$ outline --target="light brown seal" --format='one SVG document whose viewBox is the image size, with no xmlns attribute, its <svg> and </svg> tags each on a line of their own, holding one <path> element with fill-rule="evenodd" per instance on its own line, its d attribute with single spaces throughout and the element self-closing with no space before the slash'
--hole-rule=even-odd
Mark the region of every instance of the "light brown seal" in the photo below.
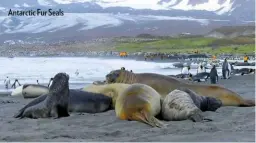
<svg viewBox="0 0 256 143">
<path fill-rule="evenodd" d="M 126 83 L 128 84 L 139 83 L 148 85 L 155 89 L 164 99 L 166 95 L 167 95 L 172 91 L 180 87 L 184 87 L 192 90 L 197 94 L 201 96 L 204 96 L 213 97 L 221 100 L 223 106 L 235 106 L 246 107 L 255 106 L 255 101 L 253 100 L 248 100 L 244 99 L 236 93 L 226 88 L 220 86 L 214 85 L 202 85 L 194 83 L 186 83 L 175 78 L 163 75 L 152 73 L 136 73 L 125 70 L 115 70 L 110 72 L 110 73 L 106 75 L 106 82 L 109 83 Z"/>
<path fill-rule="evenodd" d="M 83 87 L 83 91 L 91 92 L 95 93 L 99 93 L 112 98 L 112 107 L 115 108 L 116 99 L 124 90 L 130 86 L 130 84 L 118 83 L 112 83 L 114 84 L 109 84 L 97 85 L 93 84 L 89 85 L 84 88 Z"/>
<path fill-rule="evenodd" d="M 140 84 L 136 83 L 138 84 L 133 84 L 123 91 L 123 93 L 117 97 L 115 107 L 116 116 L 122 120 L 133 120 L 142 122 L 152 126 L 153 127 L 165 127 L 165 125 L 158 120 L 158 119 L 154 117 L 159 114 L 161 110 L 161 104 L 160 100 L 161 96 L 152 88 L 149 86 L 142 84 Z"/>
</svg>

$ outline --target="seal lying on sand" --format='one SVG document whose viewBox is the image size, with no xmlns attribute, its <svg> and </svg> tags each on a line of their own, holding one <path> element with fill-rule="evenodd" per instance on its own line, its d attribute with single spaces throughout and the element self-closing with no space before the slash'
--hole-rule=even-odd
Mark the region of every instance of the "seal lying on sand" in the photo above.
<svg viewBox="0 0 256 143">
<path fill-rule="evenodd" d="M 115 107 L 116 116 L 122 120 L 134 120 L 139 121 L 145 123 L 154 127 L 164 127 L 165 125 L 158 120 L 155 116 L 160 113 L 161 109 L 160 96 L 154 89 L 149 86 L 142 84 L 133 84 L 124 90 L 122 94 L 117 97 Z"/>
<path fill-rule="evenodd" d="M 69 97 L 69 101 L 68 108 L 69 112 L 76 112 L 93 113 L 97 113 L 104 112 L 112 108 L 112 98 L 109 97 L 102 94 L 95 93 L 89 92 L 84 91 L 75 89 L 70 89 Z M 27 108 L 33 106 L 45 100 L 47 96 L 47 94 L 43 95 L 40 96 L 29 103 L 24 107 L 19 111 L 23 111 L 22 112 Z"/>
<path fill-rule="evenodd" d="M 254 72 L 255 74 L 255 69 L 246 68 L 242 68 L 240 69 L 233 69 L 232 73 L 235 74 L 242 74 L 240 75 L 250 74 Z"/>
<path fill-rule="evenodd" d="M 177 89 L 184 92 L 185 92 L 190 96 L 194 103 L 200 110 L 204 112 L 205 111 L 215 111 L 222 106 L 222 104 L 221 100 L 217 99 L 217 98 L 202 96 L 197 95 L 196 93 L 191 90 L 187 88 L 186 88 L 181 87 Z"/>
<path fill-rule="evenodd" d="M 43 94 L 48 94 L 49 92 L 49 88 L 45 86 L 36 84 L 25 84 L 23 85 L 22 94 L 24 98 L 35 98 Z"/>
<path fill-rule="evenodd" d="M 106 75 L 106 82 L 109 83 L 126 83 L 128 84 L 139 83 L 148 85 L 155 89 L 162 97 L 164 99 L 166 95 L 167 95 L 172 91 L 177 88 L 182 87 L 188 88 L 192 90 L 197 94 L 201 96 L 204 96 L 213 97 L 221 100 L 223 106 L 240 106 L 244 107 L 255 106 L 255 101 L 253 100 L 246 100 L 244 99 L 236 93 L 230 90 L 220 86 L 214 85 L 203 85 L 192 83 L 191 85 L 190 83 L 186 83 L 177 79 L 163 75 L 152 73 L 141 73 L 137 74 L 133 72 L 132 74 L 131 72 L 124 70 L 115 70 L 110 72 L 110 73 Z"/>
<path fill-rule="evenodd" d="M 15 115 L 15 118 L 19 118 L 18 117 L 22 118 L 26 117 L 31 118 L 36 118 L 34 119 L 41 118 L 45 118 L 52 117 L 56 118 L 65 117 L 69 116 L 68 110 L 69 96 L 69 75 L 68 75 L 64 73 L 59 73 L 57 74 L 56 74 L 51 85 L 48 93 L 46 99 L 41 102 L 35 105 L 20 110 L 18 114 Z"/>
<path fill-rule="evenodd" d="M 185 120 L 189 119 L 195 122 L 199 122 L 203 120 L 202 112 L 194 103 L 190 96 L 185 92 L 175 89 L 167 95 L 162 104 L 162 111 L 161 109 L 163 119 L 169 121 L 176 121 Z"/>
<path fill-rule="evenodd" d="M 130 86 L 130 84 L 118 83 L 114 83 L 112 84 L 96 85 L 92 84 L 88 86 L 87 86 L 82 90 L 84 91 L 96 93 L 99 93 L 112 98 L 112 107 L 115 108 L 116 99 L 124 90 Z"/>
<path fill-rule="evenodd" d="M 197 74 L 193 76 L 192 76 L 191 80 L 194 81 L 202 82 L 200 81 L 204 80 L 206 81 L 210 76 L 211 75 L 207 72 L 202 72 Z"/>
<path fill-rule="evenodd" d="M 18 87 L 12 91 L 11 96 L 23 96 L 25 98 L 35 98 L 43 94 L 45 94 L 49 93 L 49 88 L 45 86 L 36 84 L 25 84 L 23 85 Z"/>
<path fill-rule="evenodd" d="M 186 79 L 190 79 L 192 76 L 192 74 L 178 74 L 173 77 L 179 78 Z M 174 76 L 170 76 L 172 77 Z"/>
</svg>

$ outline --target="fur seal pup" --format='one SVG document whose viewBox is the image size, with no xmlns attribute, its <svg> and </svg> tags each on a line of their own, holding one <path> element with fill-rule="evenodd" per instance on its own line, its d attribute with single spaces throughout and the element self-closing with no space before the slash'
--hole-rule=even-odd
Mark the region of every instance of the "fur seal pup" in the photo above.
<svg viewBox="0 0 256 143">
<path fill-rule="evenodd" d="M 186 92 L 191 98 L 196 106 L 202 111 L 204 112 L 207 111 L 211 111 L 215 112 L 216 110 L 222 106 L 222 104 L 221 100 L 220 100 L 216 98 L 204 96 L 200 96 L 196 94 L 196 93 L 189 89 L 187 88 L 181 87 L 176 90 L 178 90 Z"/>
<path fill-rule="evenodd" d="M 199 122 L 203 120 L 202 112 L 194 103 L 190 96 L 186 92 L 175 89 L 166 96 L 164 100 L 163 100 L 161 113 L 164 120 L 171 121 L 176 121 L 185 120 L 189 119 L 195 122 Z"/>
<path fill-rule="evenodd" d="M 112 98 L 109 97 L 102 94 L 95 93 L 89 92 L 84 91 L 75 89 L 70 89 L 69 96 L 69 101 L 68 108 L 69 112 L 75 112 L 94 113 L 98 113 L 106 111 L 112 108 Z M 43 95 L 42 95 L 28 103 L 25 107 L 20 110 L 24 110 L 22 112 L 27 108 L 35 105 L 45 100 L 47 96 L 47 94 Z"/>
<path fill-rule="evenodd" d="M 92 84 L 83 88 L 83 91 L 91 92 L 96 93 L 102 94 L 104 95 L 112 98 L 112 107 L 115 108 L 116 99 L 124 90 L 130 86 L 130 84 L 118 83 L 114 83 L 112 84 L 96 85 Z"/>
<path fill-rule="evenodd" d="M 160 96 L 154 89 L 149 86 L 142 84 L 141 84 L 135 83 L 137 84 L 133 84 L 124 90 L 122 94 L 117 97 L 115 107 L 116 116 L 120 119 L 123 120 L 133 120 L 142 122 L 152 126 L 153 127 L 164 127 L 165 125 L 158 120 L 158 119 L 154 117 L 159 114 L 161 110 L 161 105 Z"/>
<path fill-rule="evenodd" d="M 68 110 L 69 98 L 69 77 L 70 76 L 65 73 L 59 73 L 54 76 L 53 81 L 50 87 L 49 92 L 44 100 L 35 105 L 31 106 L 27 108 L 22 108 L 19 112 L 19 113 L 14 116 L 16 118 L 21 117 L 19 118 L 23 118 L 25 117 L 37 119 L 38 118 L 45 118 L 52 117 L 56 118 L 65 117 L 69 116 Z M 42 100 L 43 96 L 39 96 L 41 97 L 34 99 L 37 100 Z"/>
<path fill-rule="evenodd" d="M 180 87 L 184 87 L 188 88 L 192 90 L 196 93 L 201 96 L 205 96 L 217 98 L 221 100 L 223 106 L 235 106 L 246 107 L 255 106 L 255 100 L 248 100 L 244 99 L 236 93 L 224 87 L 216 85 L 202 85 L 194 83 L 186 83 L 182 81 L 179 81 L 178 79 L 163 75 L 152 73 L 132 73 L 126 70 L 115 70 L 110 72 L 110 73 L 106 75 L 106 82 L 109 83 L 126 83 L 128 84 L 139 83 L 148 85 L 155 89 L 162 97 L 164 99 L 166 95 L 167 95 L 172 91 Z"/>
</svg>

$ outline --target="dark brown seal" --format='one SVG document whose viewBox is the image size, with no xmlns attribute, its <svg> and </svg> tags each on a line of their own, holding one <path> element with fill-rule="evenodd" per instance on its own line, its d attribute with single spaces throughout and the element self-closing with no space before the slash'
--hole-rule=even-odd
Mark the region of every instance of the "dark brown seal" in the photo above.
<svg viewBox="0 0 256 143">
<path fill-rule="evenodd" d="M 53 81 L 50 87 L 49 92 L 44 100 L 35 105 L 31 106 L 31 103 L 30 103 L 20 110 L 19 113 L 14 116 L 16 118 L 23 118 L 25 117 L 37 119 L 38 118 L 47 118 L 52 117 L 56 118 L 65 117 L 69 116 L 68 108 L 69 100 L 69 77 L 70 76 L 65 73 L 59 73 L 54 76 Z M 35 99 L 36 100 L 42 100 L 43 96 L 41 96 Z"/>
</svg>

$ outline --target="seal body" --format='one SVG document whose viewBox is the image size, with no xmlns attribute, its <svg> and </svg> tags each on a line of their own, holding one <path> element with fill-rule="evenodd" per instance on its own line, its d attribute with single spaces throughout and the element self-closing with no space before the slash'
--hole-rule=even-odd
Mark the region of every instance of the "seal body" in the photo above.
<svg viewBox="0 0 256 143">
<path fill-rule="evenodd" d="M 190 119 L 193 121 L 194 121 L 198 122 L 203 120 L 203 117 L 200 109 L 195 105 L 193 101 L 187 93 L 179 90 L 175 89 L 167 95 L 162 104 L 162 116 L 164 120 L 171 121 L 177 121 Z"/>
<path fill-rule="evenodd" d="M 21 86 L 20 86 L 16 88 L 12 91 L 11 96 L 22 96 L 23 85 Z"/>
<path fill-rule="evenodd" d="M 96 93 L 88 92 L 80 90 L 70 89 L 69 106 L 68 105 L 69 111 L 70 112 L 77 112 L 94 113 L 98 113 L 106 111 L 112 108 L 112 98 L 99 93 Z"/>
<path fill-rule="evenodd" d="M 226 88 L 220 86 L 214 85 L 202 85 L 194 83 L 186 83 L 175 78 L 168 76 L 152 73 L 141 73 L 137 74 L 133 72 L 132 74 L 131 72 L 124 70 L 115 70 L 110 72 L 110 73 L 106 75 L 106 82 L 109 83 L 125 83 L 129 84 L 138 83 L 145 84 L 155 89 L 161 96 L 164 99 L 166 95 L 167 95 L 172 91 L 180 87 L 183 87 L 188 88 L 192 90 L 198 95 L 202 96 L 206 96 L 216 98 L 221 100 L 223 106 L 239 106 L 244 107 L 255 106 L 255 101 L 253 100 L 248 100 L 244 99 L 236 93 Z"/>
<path fill-rule="evenodd" d="M 240 74 L 241 75 L 250 74 L 256 71 L 255 70 L 255 69 L 246 68 L 242 68 L 240 69 L 235 69 L 233 70 L 233 74 Z"/>
<path fill-rule="evenodd" d="M 216 110 L 222 106 L 222 104 L 221 100 L 217 99 L 217 98 L 202 96 L 197 95 L 196 93 L 191 90 L 187 88 L 181 88 L 183 87 L 177 89 L 179 90 L 187 93 L 193 101 L 193 102 L 200 110 L 204 112 L 205 111 L 211 111 L 215 112 Z"/>
<path fill-rule="evenodd" d="M 134 120 L 142 122 L 152 126 L 153 127 L 162 127 L 165 125 L 159 121 L 155 116 L 160 113 L 161 109 L 160 96 L 154 89 L 149 86 L 142 84 L 140 84 L 136 83 L 138 84 L 133 84 L 123 91 L 123 93 L 117 97 L 115 107 L 116 116 L 120 119 L 123 120 Z"/>
<path fill-rule="evenodd" d="M 102 94 L 104 95 L 112 98 L 112 107 L 115 108 L 116 99 L 124 90 L 130 86 L 130 84 L 118 83 L 112 83 L 114 84 L 110 84 L 98 85 L 92 84 L 84 88 L 83 91 L 85 91 L 89 92 Z"/>
<path fill-rule="evenodd" d="M 45 86 L 36 84 L 25 84 L 23 85 L 22 94 L 24 98 L 34 98 L 38 97 L 43 94 L 48 94 L 49 92 L 49 88 Z"/>
<path fill-rule="evenodd" d="M 206 81 L 210 76 L 211 75 L 207 72 L 201 72 L 197 74 L 193 76 L 192 75 L 192 80 L 195 81 L 201 82 L 202 80 Z"/>
<path fill-rule="evenodd" d="M 75 112 L 94 113 L 98 113 L 106 111 L 112 108 L 112 99 L 109 97 L 102 94 L 95 93 L 83 91 L 82 90 L 70 89 L 69 97 L 69 101 L 68 108 L 69 112 Z M 22 112 L 27 108 L 35 105 L 45 100 L 47 96 L 47 94 L 45 94 L 38 97 L 30 102 L 24 107 L 20 110 L 24 110 Z"/>
<path fill-rule="evenodd" d="M 43 96 L 39 96 L 39 97 L 35 99 L 38 101 L 43 100 L 35 105 L 29 104 L 33 106 L 27 106 L 27 108 L 24 108 L 20 110 L 18 114 L 15 115 L 16 118 L 20 117 L 21 118 L 27 117 L 30 118 L 36 118 L 34 119 L 41 118 L 47 118 L 52 117 L 56 118 L 65 117 L 69 116 L 68 110 L 69 98 L 69 77 L 67 74 L 63 73 L 57 73 L 54 78 L 52 84 L 50 87 L 49 92 L 45 98 L 45 100 Z"/>
</svg>

